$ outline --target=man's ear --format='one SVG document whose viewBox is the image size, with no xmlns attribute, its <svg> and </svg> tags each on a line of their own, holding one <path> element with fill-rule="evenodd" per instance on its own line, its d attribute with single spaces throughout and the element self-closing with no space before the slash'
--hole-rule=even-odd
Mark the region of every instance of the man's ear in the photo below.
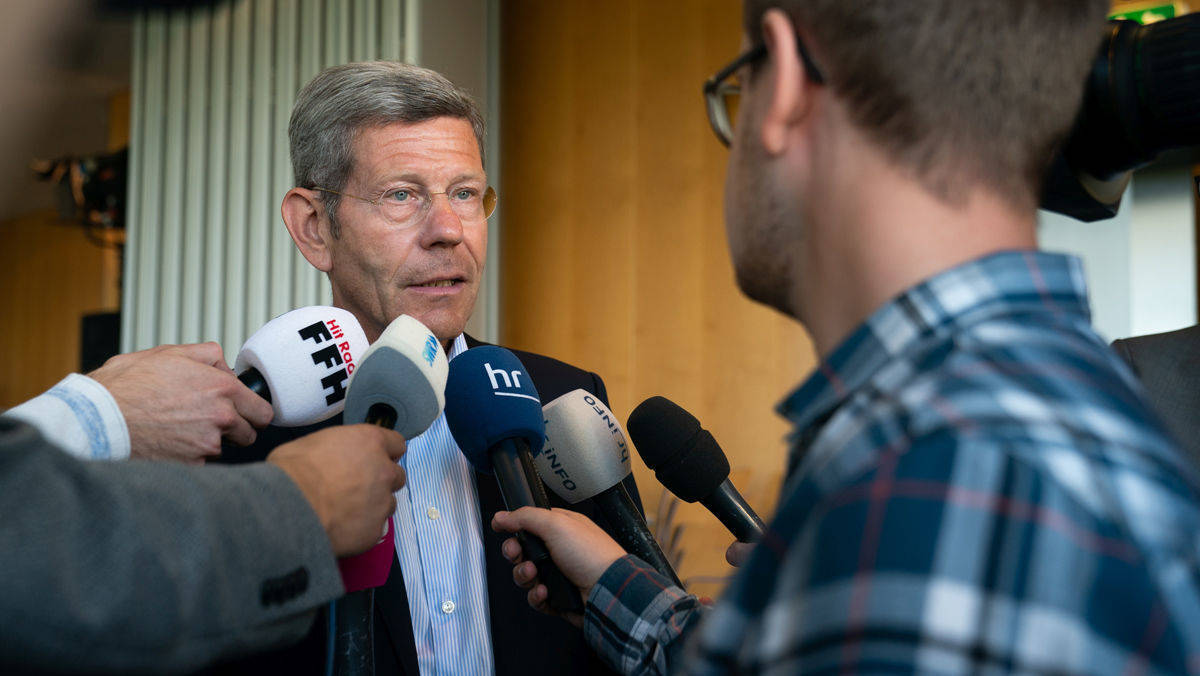
<svg viewBox="0 0 1200 676">
<path fill-rule="evenodd" d="M 324 204 L 318 199 L 316 191 L 300 188 L 293 188 L 285 195 L 281 208 L 283 220 L 290 235 L 300 252 L 312 266 L 323 272 L 328 273 L 332 266 L 332 257 L 329 247 L 332 237 L 329 227 L 329 220 L 325 216 Z"/>
<path fill-rule="evenodd" d="M 762 19 L 762 29 L 763 39 L 768 51 L 768 62 L 758 76 L 763 80 L 758 86 L 763 88 L 767 102 L 761 130 L 761 141 L 766 151 L 772 155 L 782 154 L 786 148 L 790 136 L 797 126 L 805 122 L 812 105 L 813 89 L 798 52 L 795 28 L 789 16 L 777 7 L 766 11 Z"/>
</svg>

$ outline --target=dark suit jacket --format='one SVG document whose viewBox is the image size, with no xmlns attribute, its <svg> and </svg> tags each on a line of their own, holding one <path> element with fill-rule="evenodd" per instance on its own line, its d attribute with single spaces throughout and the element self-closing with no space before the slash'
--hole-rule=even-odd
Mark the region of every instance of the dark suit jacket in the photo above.
<svg viewBox="0 0 1200 676">
<path fill-rule="evenodd" d="M 1113 344 L 1114 349 L 1132 368 L 1145 387 L 1152 406 L 1181 445 L 1195 462 L 1200 462 L 1200 324 L 1176 331 L 1117 340 Z"/>
<path fill-rule="evenodd" d="M 560 619 L 544 615 L 528 607 L 524 591 L 512 582 L 512 565 L 500 554 L 500 545 L 508 536 L 495 533 L 489 525 L 493 514 L 505 507 L 494 477 L 476 473 L 476 485 L 480 506 L 494 663 L 497 674 L 611 674 L 585 643 L 581 631 Z M 393 555 L 393 567 L 386 584 L 375 591 L 375 657 L 377 674 L 419 674 L 408 601 L 398 561 Z M 269 653 L 216 669 L 212 673 L 280 673 L 323 674 L 326 653 L 327 619 L 323 613 L 308 636 L 293 648 Z M 545 356 L 514 350 L 534 383 L 544 403 L 579 387 L 589 391 L 607 404 L 606 388 L 599 376 Z M 342 423 L 340 415 L 326 422 L 303 428 L 266 428 L 252 447 L 223 449 L 222 462 L 259 461 L 277 445 L 329 425 Z M 593 502 L 587 501 L 569 507 L 588 516 L 607 531 L 614 532 Z M 633 476 L 626 479 L 626 488 L 641 507 Z M 547 491 L 554 506 L 567 507 L 553 492 Z M 483 344 L 467 335 L 468 349 Z"/>
</svg>

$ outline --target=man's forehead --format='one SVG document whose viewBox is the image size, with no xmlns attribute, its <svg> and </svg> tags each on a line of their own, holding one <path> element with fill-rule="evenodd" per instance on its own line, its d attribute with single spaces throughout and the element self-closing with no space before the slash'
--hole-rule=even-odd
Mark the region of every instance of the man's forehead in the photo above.
<svg viewBox="0 0 1200 676">
<path fill-rule="evenodd" d="M 470 122 L 465 119 L 447 116 L 416 122 L 395 122 L 368 126 L 359 130 L 355 137 L 353 146 L 354 162 L 353 174 L 365 173 L 373 175 L 360 178 L 371 178 L 380 173 L 392 173 L 417 174 L 425 172 L 450 172 L 456 174 L 484 174 L 477 140 Z"/>
</svg>

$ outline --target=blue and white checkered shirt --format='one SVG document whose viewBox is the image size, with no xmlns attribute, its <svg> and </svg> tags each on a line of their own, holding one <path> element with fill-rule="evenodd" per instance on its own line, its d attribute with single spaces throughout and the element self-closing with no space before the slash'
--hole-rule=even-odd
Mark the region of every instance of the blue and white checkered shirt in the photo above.
<svg viewBox="0 0 1200 676">
<path fill-rule="evenodd" d="M 1004 252 L 959 266 L 912 288 L 873 314 L 779 408 L 795 424 L 788 481 L 767 534 L 715 607 L 707 610 L 635 558 L 626 557 L 608 569 L 589 597 L 584 632 L 595 649 L 622 672 L 884 672 L 1176 673 L 1200 671 L 1200 478 L 1155 422 L 1127 369 L 1091 329 L 1081 266 L 1074 258 L 1031 252 Z"/>
</svg>

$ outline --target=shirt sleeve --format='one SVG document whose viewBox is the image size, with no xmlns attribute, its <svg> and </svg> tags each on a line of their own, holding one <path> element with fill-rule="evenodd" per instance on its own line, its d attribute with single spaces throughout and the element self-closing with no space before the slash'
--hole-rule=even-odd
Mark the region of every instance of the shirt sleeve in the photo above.
<svg viewBox="0 0 1200 676">
<path fill-rule="evenodd" d="M 45 393 L 4 412 L 3 416 L 21 420 L 36 428 L 45 438 L 76 457 L 94 460 L 123 460 L 130 456 L 131 445 L 127 425 L 116 401 L 102 384 L 84 375 L 70 374 Z"/>
<path fill-rule="evenodd" d="M 639 558 L 628 554 L 611 565 L 593 587 L 585 609 L 584 627 L 585 641 L 617 672 L 627 674 L 666 674 L 681 662 L 684 639 L 704 614 L 704 608 L 696 596 L 687 594 Z"/>
</svg>

